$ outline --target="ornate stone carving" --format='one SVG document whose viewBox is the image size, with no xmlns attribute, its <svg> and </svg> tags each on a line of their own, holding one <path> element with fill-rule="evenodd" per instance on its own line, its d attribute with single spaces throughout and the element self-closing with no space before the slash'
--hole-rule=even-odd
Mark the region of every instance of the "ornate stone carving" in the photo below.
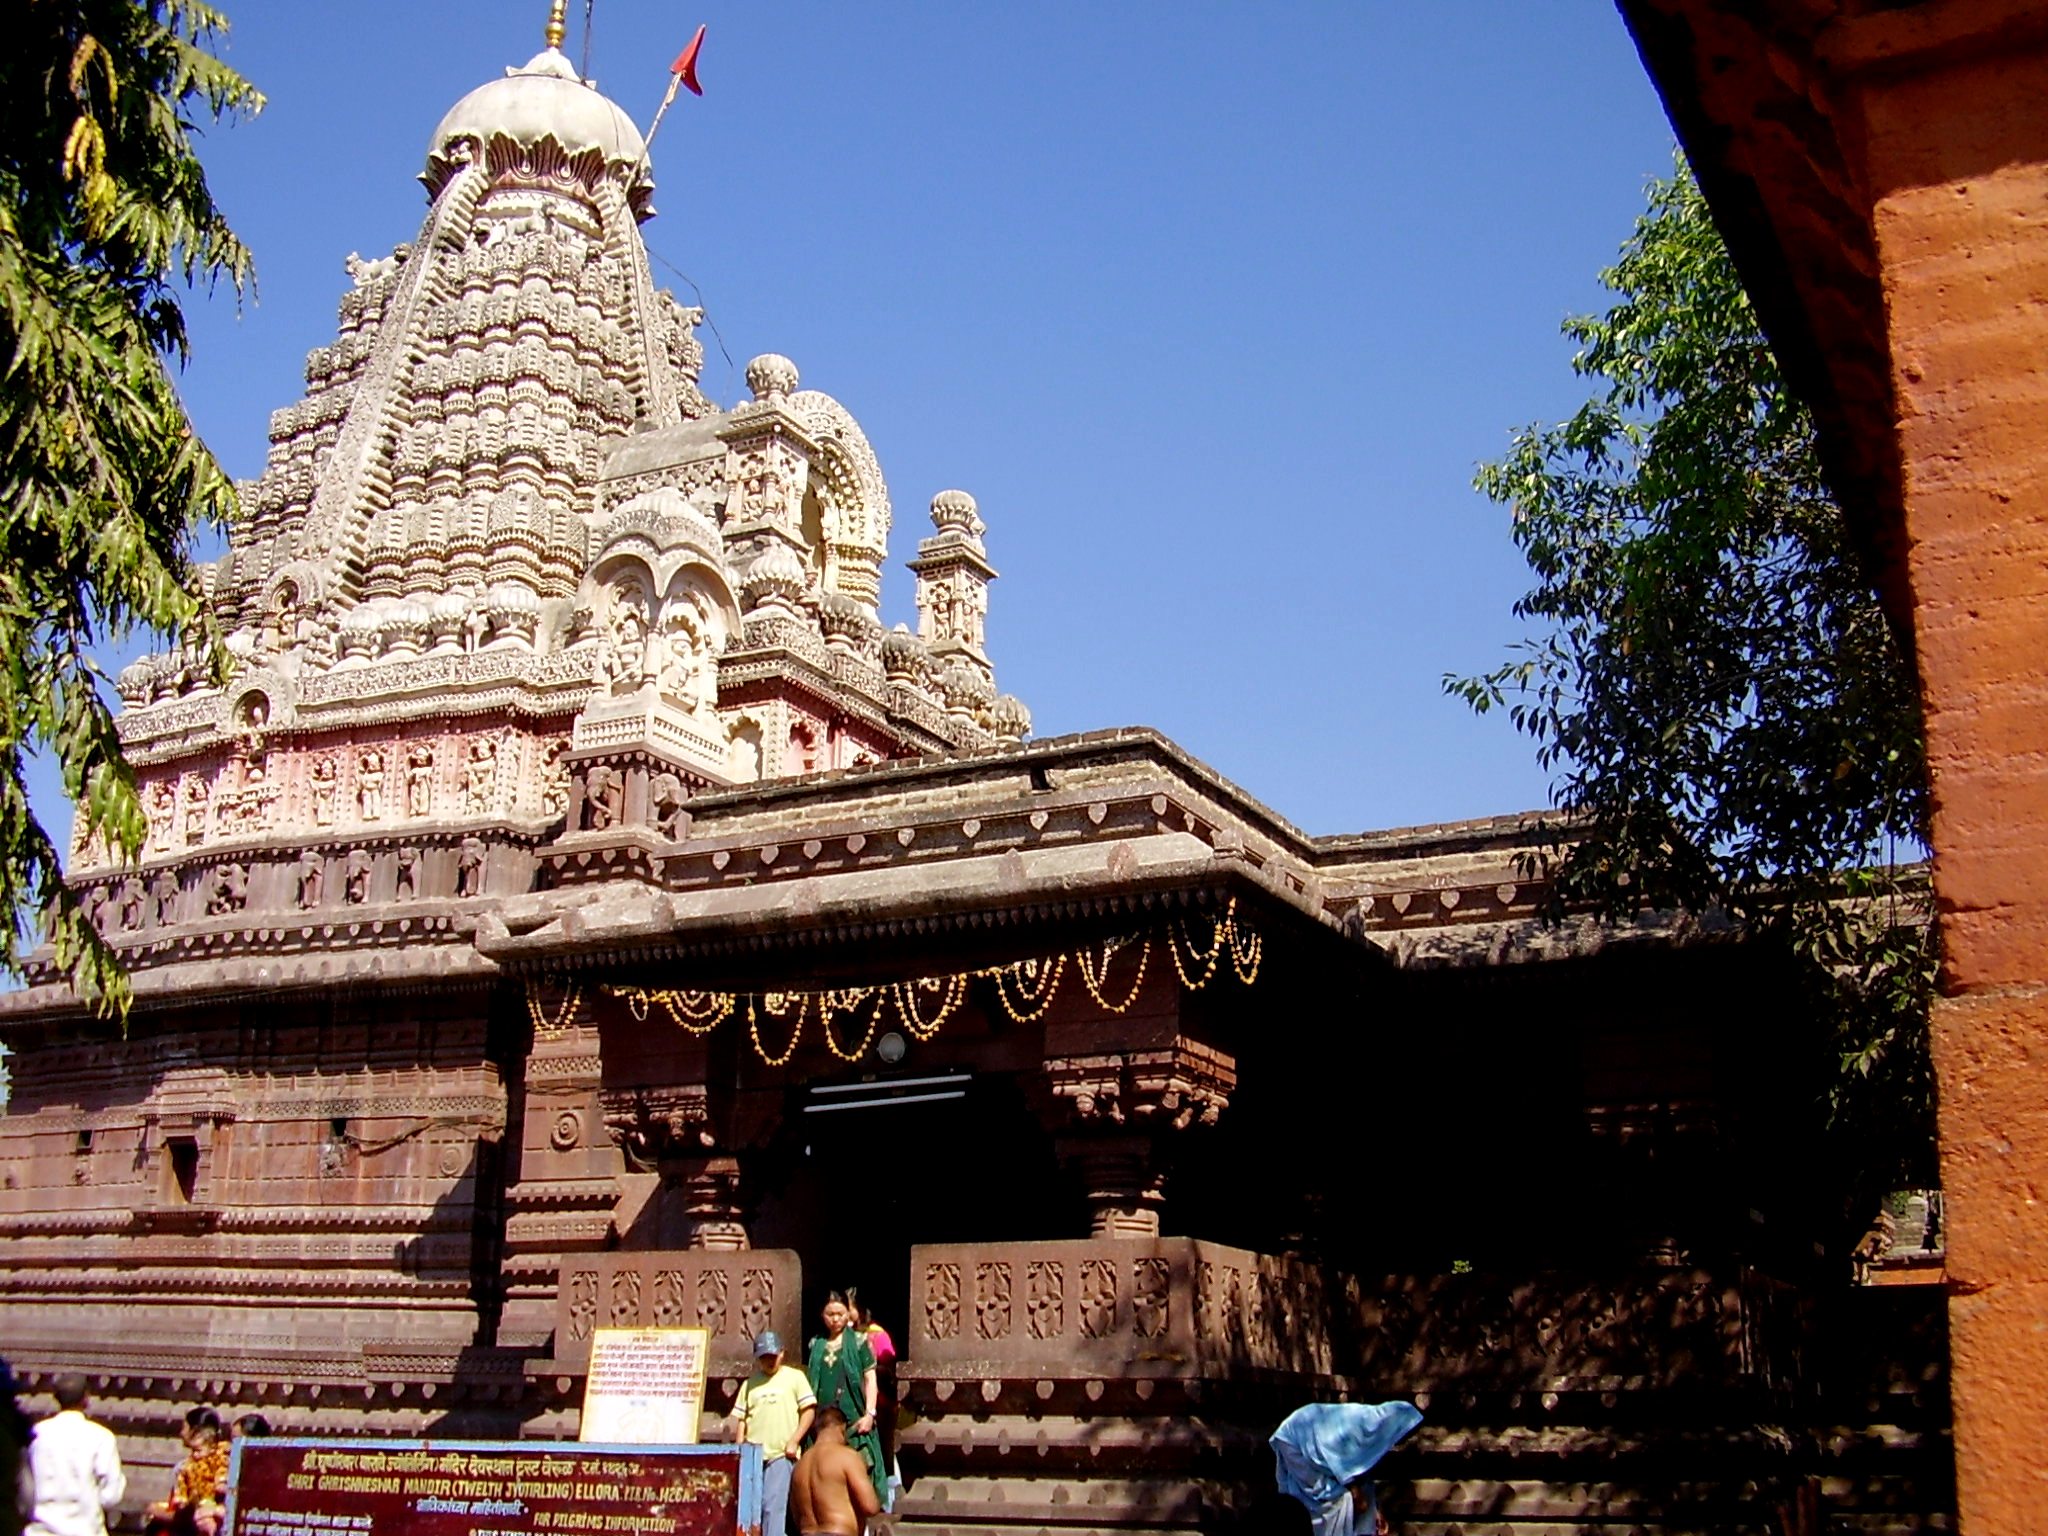
<svg viewBox="0 0 2048 1536">
<path fill-rule="evenodd" d="M 755 399 L 764 402 L 772 402 L 797 392 L 799 381 L 798 368 L 787 356 L 768 352 L 751 359 L 745 370 L 747 384 Z"/>
<path fill-rule="evenodd" d="M 338 781 L 338 767 L 332 755 L 315 758 L 310 771 L 311 807 L 311 819 L 315 826 L 325 827 L 334 824 Z"/>
<path fill-rule="evenodd" d="M 210 793 L 208 781 L 199 774 L 187 775 L 184 790 L 184 807 L 185 839 L 188 844 L 200 844 L 207 836 Z"/>
<path fill-rule="evenodd" d="M 676 838 L 681 836 L 686 825 L 685 794 L 680 779 L 674 773 L 660 773 L 651 781 L 649 790 L 650 812 L 655 829 L 665 837 Z"/>
<path fill-rule="evenodd" d="M 170 848 L 174 834 L 178 802 L 176 784 L 170 779 L 159 779 L 150 785 L 146 804 L 149 827 L 149 846 L 153 851 Z"/>
<path fill-rule="evenodd" d="M 586 772 L 583 811 L 583 830 L 595 831 L 610 829 L 619 822 L 623 803 L 623 779 L 617 770 L 605 763 L 593 763 Z"/>
<path fill-rule="evenodd" d="M 1050 1059 L 1045 1064 L 1054 1094 L 1068 1104 L 1075 1121 L 1082 1123 L 1140 1124 L 1181 1130 L 1195 1124 L 1214 1124 L 1235 1088 L 1235 1062 L 1229 1055 L 1194 1041 L 1184 1040 L 1167 1049 L 1092 1056 Z"/>
<path fill-rule="evenodd" d="M 1163 1258 L 1140 1258 L 1133 1266 L 1132 1312 L 1134 1333 L 1141 1338 L 1152 1338 L 1166 1335 L 1169 1324 L 1170 1288 L 1168 1264 Z"/>
<path fill-rule="evenodd" d="M 961 1301 L 959 1267 L 953 1263 L 927 1265 L 925 1281 L 925 1334 L 931 1339 L 951 1339 L 957 1335 L 960 1321 Z"/>
<path fill-rule="evenodd" d="M 670 1269 L 662 1269 L 655 1272 L 652 1291 L 651 1327 L 662 1328 L 688 1326 L 687 1279 L 682 1272 Z"/>
<path fill-rule="evenodd" d="M 237 861 L 220 865 L 214 870 L 209 887 L 207 910 L 210 915 L 224 915 L 241 911 L 246 904 L 248 875 L 246 867 Z"/>
<path fill-rule="evenodd" d="M 714 1145 L 706 1089 L 698 1083 L 661 1088 L 606 1089 L 599 1095 L 606 1128 L 614 1143 L 635 1163 L 645 1167 L 666 1156 L 699 1156 Z"/>
<path fill-rule="evenodd" d="M 143 881 L 137 876 L 129 876 L 121 882 L 115 905 L 115 924 L 122 932 L 134 932 L 142 926 L 146 893 Z"/>
<path fill-rule="evenodd" d="M 1115 1331 L 1118 1312 L 1118 1282 L 1116 1266 L 1108 1260 L 1088 1259 L 1081 1264 L 1079 1309 L 1081 1333 L 1090 1338 L 1105 1338 Z"/>
<path fill-rule="evenodd" d="M 1026 1284 L 1027 1331 L 1033 1339 L 1047 1340 L 1059 1338 L 1064 1330 L 1064 1267 L 1061 1262 L 1033 1260 L 1026 1264 Z"/>
<path fill-rule="evenodd" d="M 704 1328 L 713 1339 L 725 1333 L 728 1319 L 728 1277 L 723 1271 L 708 1269 L 698 1275 L 695 1324 Z"/>
<path fill-rule="evenodd" d="M 398 850 L 396 856 L 395 895 L 398 900 L 412 900 L 418 894 L 418 876 L 419 854 L 415 848 L 405 847 Z"/>
<path fill-rule="evenodd" d="M 466 897 L 482 894 L 485 866 L 485 846 L 481 839 L 471 836 L 463 839 L 458 852 L 457 875 L 457 895 Z"/>
<path fill-rule="evenodd" d="M 299 909 L 310 910 L 321 906 L 324 894 L 325 858 L 316 851 L 307 849 L 298 862 L 296 873 L 296 898 Z"/>
<path fill-rule="evenodd" d="M 543 816 L 551 819 L 564 816 L 569 801 L 570 777 L 568 766 L 562 759 L 569 746 L 568 738 L 557 738 L 549 744 L 542 760 L 540 776 L 540 805 Z"/>
<path fill-rule="evenodd" d="M 572 1340 L 581 1341 L 589 1339 L 594 1329 L 598 1306 L 598 1274 L 594 1271 L 580 1270 L 571 1273 L 568 1278 L 569 1302 L 569 1335 Z"/>
<path fill-rule="evenodd" d="M 365 850 L 358 848 L 350 851 L 346 857 L 344 877 L 344 900 L 350 904 L 362 904 L 368 900 L 373 864 L 372 856 Z"/>
<path fill-rule="evenodd" d="M 470 742 L 463 780 L 463 810 L 466 815 L 476 816 L 489 813 L 495 807 L 499 749 L 497 744 L 491 737 L 480 737 Z"/>
<path fill-rule="evenodd" d="M 358 760 L 357 777 L 357 790 L 358 806 L 361 819 L 367 822 L 381 819 L 383 812 L 383 795 L 385 775 L 385 759 L 381 750 L 373 747 L 362 752 Z"/>
<path fill-rule="evenodd" d="M 158 872 L 151 885 L 155 924 L 159 927 L 171 926 L 177 919 L 177 907 L 183 888 L 176 872 L 170 869 L 163 869 Z"/>
<path fill-rule="evenodd" d="M 428 743 L 418 743 L 411 748 L 407 757 L 406 782 L 406 812 L 411 817 L 426 817 L 433 811 L 434 750 Z"/>
<path fill-rule="evenodd" d="M 743 1272 L 742 1283 L 741 1322 L 744 1336 L 751 1338 L 769 1326 L 774 1314 L 775 1298 L 775 1285 L 773 1273 L 766 1269 L 750 1267 Z"/>
<path fill-rule="evenodd" d="M 1007 1262 L 985 1262 L 976 1267 L 976 1327 L 980 1337 L 991 1340 L 1006 1338 L 1010 1331 L 1012 1319 L 1011 1268 Z"/>
<path fill-rule="evenodd" d="M 641 1318 L 642 1284 L 640 1275 L 636 1271 L 624 1270 L 614 1275 L 611 1287 L 611 1296 L 608 1317 L 612 1327 L 634 1327 L 639 1325 Z"/>
</svg>

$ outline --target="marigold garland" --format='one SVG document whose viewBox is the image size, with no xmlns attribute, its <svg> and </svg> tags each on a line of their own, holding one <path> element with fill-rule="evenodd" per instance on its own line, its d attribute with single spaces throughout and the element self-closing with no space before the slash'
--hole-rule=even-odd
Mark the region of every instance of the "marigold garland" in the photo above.
<svg viewBox="0 0 2048 1536">
<path fill-rule="evenodd" d="M 795 1058 L 813 1007 L 827 1047 L 834 1057 L 849 1064 L 866 1057 L 882 1028 L 884 1012 L 892 1009 L 902 1029 L 920 1042 L 931 1040 L 966 1002 L 973 979 L 988 978 L 1003 1014 L 1014 1024 L 1034 1024 L 1049 1011 L 1071 966 L 1096 1005 L 1114 1016 L 1129 1012 L 1142 993 L 1156 936 L 1125 935 L 1071 951 L 955 973 L 928 976 L 870 987 L 749 993 L 608 986 L 605 991 L 624 1000 L 634 1019 L 645 1021 L 657 1003 L 679 1028 L 704 1036 L 743 1010 L 751 1046 L 764 1065 L 781 1067 Z M 1198 945 L 1184 919 L 1167 922 L 1162 939 L 1182 987 L 1189 992 L 1205 989 L 1228 959 L 1230 971 L 1243 986 L 1255 984 L 1263 955 L 1263 935 L 1237 918 L 1234 897 L 1213 921 L 1206 948 Z M 538 1000 L 538 984 L 530 983 L 526 999 L 538 1033 L 560 1034 L 580 1002 L 580 991 L 572 981 L 552 1023 Z M 1136 948 L 1136 963 L 1121 999 L 1112 996 L 1111 972 L 1124 950 Z M 788 1041 L 778 1053 L 762 1043 L 763 1017 L 789 1027 Z M 857 1046 L 842 1043 L 836 1021 L 842 1017 L 858 1020 L 865 1011 L 865 1029 Z"/>
<path fill-rule="evenodd" d="M 749 993 L 747 1000 L 749 1035 L 755 1051 L 765 1065 L 780 1068 L 793 1058 L 801 1039 L 808 998 L 807 994 L 772 993 L 758 998 Z M 760 1041 L 759 1012 L 766 1012 L 779 1019 L 786 1010 L 792 996 L 796 1002 L 796 1018 L 785 1049 L 779 1056 L 770 1054 Z"/>
<path fill-rule="evenodd" d="M 581 988 L 574 980 L 563 983 L 564 993 L 560 1007 L 551 1020 L 539 999 L 540 985 L 529 983 L 524 993 L 530 1019 L 537 1038 L 555 1038 L 566 1032 L 581 1001 Z"/>
</svg>

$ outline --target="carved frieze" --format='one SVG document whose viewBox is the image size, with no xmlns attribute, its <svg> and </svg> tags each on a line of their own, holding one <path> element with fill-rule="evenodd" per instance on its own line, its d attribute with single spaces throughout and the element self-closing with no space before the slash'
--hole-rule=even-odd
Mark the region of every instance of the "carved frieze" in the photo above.
<svg viewBox="0 0 2048 1536">
<path fill-rule="evenodd" d="M 1235 1062 L 1228 1054 L 1185 1038 L 1167 1049 L 1048 1059 L 1046 1070 L 1054 1096 L 1066 1104 L 1075 1123 L 1092 1126 L 1125 1125 L 1182 1130 L 1196 1124 L 1213 1124 L 1223 1111 L 1235 1086 Z"/>
<path fill-rule="evenodd" d="M 602 1090 L 599 1097 L 607 1132 L 613 1141 L 633 1162 L 645 1166 L 669 1156 L 700 1156 L 715 1144 L 705 1086 L 698 1084 Z"/>
</svg>

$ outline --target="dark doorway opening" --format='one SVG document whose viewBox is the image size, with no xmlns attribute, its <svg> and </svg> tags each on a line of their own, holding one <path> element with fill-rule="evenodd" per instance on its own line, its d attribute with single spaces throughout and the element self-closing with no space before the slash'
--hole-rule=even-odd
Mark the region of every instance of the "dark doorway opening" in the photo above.
<svg viewBox="0 0 2048 1536">
<path fill-rule="evenodd" d="M 752 1234 L 757 1246 L 795 1249 L 803 1263 L 805 1339 L 819 1331 L 818 1315 L 828 1293 L 854 1285 L 905 1358 L 912 1356 L 916 1331 L 907 1315 L 911 1291 L 910 1250 L 918 1244 L 1014 1241 L 1080 1235 L 1088 1229 L 1078 1187 L 1059 1170 L 1047 1132 L 1010 1075 L 929 1073 L 862 1085 L 815 1082 L 793 1090 Z"/>
</svg>

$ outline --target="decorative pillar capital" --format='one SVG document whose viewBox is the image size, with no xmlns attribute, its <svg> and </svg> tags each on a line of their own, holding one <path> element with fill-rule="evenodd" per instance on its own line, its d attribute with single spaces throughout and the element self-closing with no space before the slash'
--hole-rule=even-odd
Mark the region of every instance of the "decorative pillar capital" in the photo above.
<svg viewBox="0 0 2048 1536">
<path fill-rule="evenodd" d="M 1052 1058 L 1044 1064 L 1053 1094 L 1065 1107 L 1074 1126 L 1096 1129 L 1119 1126 L 1148 1131 L 1177 1131 L 1217 1122 L 1235 1086 L 1235 1061 L 1228 1054 L 1185 1038 L 1166 1048 L 1110 1054 Z"/>
<path fill-rule="evenodd" d="M 1235 1062 L 1231 1056 L 1195 1041 L 1183 1039 L 1156 1049 L 1047 1059 L 1044 1072 L 1066 1128 L 1055 1140 L 1056 1157 L 1080 1176 L 1091 1214 L 1091 1232 L 1098 1237 L 1147 1238 L 1158 1236 L 1174 1134 L 1217 1122 L 1235 1086 Z"/>
</svg>

